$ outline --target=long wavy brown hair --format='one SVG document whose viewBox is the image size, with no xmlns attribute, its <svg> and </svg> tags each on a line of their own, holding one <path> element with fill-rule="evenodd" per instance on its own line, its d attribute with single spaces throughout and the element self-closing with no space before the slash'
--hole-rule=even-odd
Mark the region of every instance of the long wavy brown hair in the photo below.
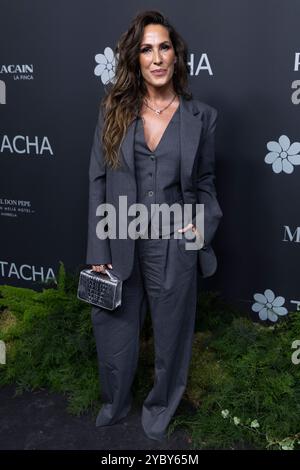
<svg viewBox="0 0 300 470">
<path fill-rule="evenodd" d="M 175 66 L 173 77 L 173 86 L 176 93 L 183 96 L 187 99 L 192 99 L 192 94 L 187 91 L 188 77 L 190 70 L 189 66 L 187 62 L 188 52 L 187 45 L 180 35 L 169 22 L 167 18 L 159 11 L 150 10 L 138 14 L 132 21 L 128 30 L 122 34 L 115 48 L 115 56 L 118 56 L 114 80 L 114 84 L 110 84 L 105 88 L 106 96 L 101 100 L 102 112 L 104 117 L 104 121 L 101 136 L 100 136 L 103 147 L 105 164 L 116 170 L 120 165 L 119 150 L 128 128 L 131 123 L 139 113 L 142 106 L 143 99 L 147 90 L 142 76 L 140 73 L 139 56 L 144 27 L 150 24 L 158 24 L 167 28 L 177 59 Z"/>
</svg>

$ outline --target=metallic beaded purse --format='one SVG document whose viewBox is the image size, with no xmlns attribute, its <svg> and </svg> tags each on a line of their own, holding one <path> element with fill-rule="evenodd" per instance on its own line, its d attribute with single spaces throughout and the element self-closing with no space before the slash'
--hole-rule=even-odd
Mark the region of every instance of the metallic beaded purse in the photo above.
<svg viewBox="0 0 300 470">
<path fill-rule="evenodd" d="M 95 306 L 110 310 L 112 310 L 121 305 L 122 287 L 122 282 L 118 277 L 111 273 L 109 269 L 105 269 L 105 273 L 101 273 L 94 271 L 91 269 L 85 269 L 80 272 L 77 294 L 78 298 Z"/>
</svg>

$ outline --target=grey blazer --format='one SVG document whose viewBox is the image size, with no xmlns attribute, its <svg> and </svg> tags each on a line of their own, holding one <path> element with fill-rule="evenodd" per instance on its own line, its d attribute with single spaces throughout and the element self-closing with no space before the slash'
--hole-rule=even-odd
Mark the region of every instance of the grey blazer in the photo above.
<svg viewBox="0 0 300 470">
<path fill-rule="evenodd" d="M 205 244 L 203 248 L 198 251 L 198 267 L 202 278 L 213 276 L 217 268 L 217 259 L 211 244 L 223 214 L 218 202 L 214 181 L 215 177 L 214 169 L 215 165 L 215 131 L 218 111 L 214 108 L 195 98 L 188 100 L 179 95 L 180 103 L 180 131 L 181 153 L 181 167 L 180 174 L 183 203 L 204 203 L 204 226 Z M 104 239 L 97 238 L 96 226 L 100 219 L 96 214 L 96 209 L 98 205 L 105 202 L 111 204 L 116 208 L 117 218 L 128 216 L 118 212 L 119 195 L 127 195 L 127 206 L 136 203 L 137 191 L 134 166 L 134 134 L 136 118 L 130 125 L 122 142 L 120 156 L 122 165 L 120 169 L 114 170 L 106 166 L 104 162 L 100 134 L 103 124 L 103 117 L 100 109 L 94 136 L 90 159 L 89 174 L 88 238 L 87 245 L 86 263 L 90 265 L 112 263 L 113 269 L 122 280 L 127 279 L 130 275 L 133 263 L 135 240 L 130 238 Z"/>
</svg>

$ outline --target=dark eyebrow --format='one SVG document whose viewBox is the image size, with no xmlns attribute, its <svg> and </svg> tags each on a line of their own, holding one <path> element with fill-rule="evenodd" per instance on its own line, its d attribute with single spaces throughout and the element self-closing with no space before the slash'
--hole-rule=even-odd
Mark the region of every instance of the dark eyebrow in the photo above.
<svg viewBox="0 0 300 470">
<path fill-rule="evenodd" d="M 144 43 L 142 43 L 140 47 L 147 45 L 148 46 L 152 46 L 152 44 Z M 170 45 L 170 41 L 166 40 L 167 41 L 164 41 L 158 45 L 161 45 L 165 43 L 169 43 Z"/>
</svg>

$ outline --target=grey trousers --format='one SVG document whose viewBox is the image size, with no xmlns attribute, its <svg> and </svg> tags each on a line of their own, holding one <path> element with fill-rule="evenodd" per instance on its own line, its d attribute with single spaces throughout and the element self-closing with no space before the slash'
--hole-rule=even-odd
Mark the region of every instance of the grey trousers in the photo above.
<svg viewBox="0 0 300 470">
<path fill-rule="evenodd" d="M 185 246 L 186 238 L 180 239 L 136 239 L 133 271 L 129 278 L 123 281 L 122 298 L 122 305 L 113 311 L 92 307 L 92 320 L 97 349 L 101 395 L 103 404 L 97 417 L 96 426 L 112 425 L 128 414 L 132 403 L 131 387 L 137 367 L 139 352 L 139 339 L 148 304 L 150 308 L 154 339 L 155 361 L 155 378 L 153 387 L 143 403 L 141 422 L 145 433 L 151 439 L 160 440 L 164 438 L 167 427 L 178 406 L 187 384 L 188 371 L 191 357 L 197 298 L 197 250 L 187 251 Z"/>
</svg>

